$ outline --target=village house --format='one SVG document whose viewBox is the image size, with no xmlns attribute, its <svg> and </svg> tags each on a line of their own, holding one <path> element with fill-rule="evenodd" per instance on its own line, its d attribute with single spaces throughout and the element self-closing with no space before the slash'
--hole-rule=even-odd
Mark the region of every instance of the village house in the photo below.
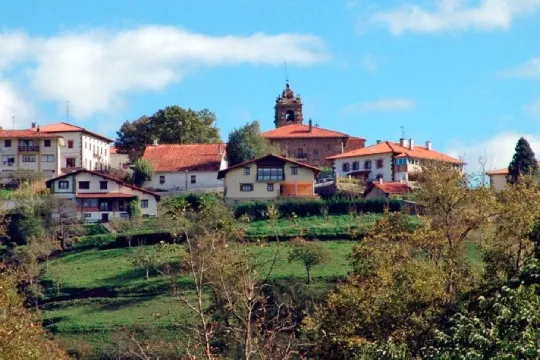
<svg viewBox="0 0 540 360">
<path fill-rule="evenodd" d="M 223 191 L 223 181 L 218 179 L 218 171 L 227 167 L 225 158 L 226 154 L 226 144 L 221 143 L 213 144 L 177 144 L 159 145 L 157 143 L 146 147 L 143 158 L 151 163 L 155 172 L 151 180 L 145 183 L 143 187 L 158 191 Z"/>
<path fill-rule="evenodd" d="M 351 177 L 361 179 L 367 181 L 375 181 L 382 180 L 383 182 L 404 181 L 415 181 L 415 176 L 422 168 L 422 163 L 426 161 L 439 161 L 451 164 L 456 168 L 461 170 L 464 164 L 461 160 L 439 152 L 432 150 L 432 145 L 430 141 L 426 142 L 425 146 L 420 146 L 415 144 L 413 139 L 408 140 L 402 138 L 399 143 L 387 141 L 379 141 L 374 145 L 340 154 L 328 157 L 333 163 L 333 169 L 337 177 Z"/>
<path fill-rule="evenodd" d="M 113 146 L 110 146 L 109 150 L 110 158 L 109 163 L 111 168 L 114 169 L 119 169 L 123 170 L 130 171 L 130 166 L 131 162 L 128 154 L 122 154 L 118 153 L 117 148 Z"/>
<path fill-rule="evenodd" d="M 80 168 L 92 170 L 104 170 L 108 168 L 110 163 L 109 145 L 113 140 L 95 133 L 78 126 L 62 122 L 42 126 L 32 123 L 32 130 L 37 132 L 39 128 L 40 133 L 51 134 L 60 136 L 64 138 L 65 145 L 62 149 L 61 156 L 61 167 L 63 172 L 69 171 Z"/>
<path fill-rule="evenodd" d="M 314 190 L 314 182 L 319 173 L 319 169 L 313 166 L 280 156 L 272 154 L 268 155 L 229 167 L 219 171 L 218 178 L 224 179 L 225 193 L 225 199 L 229 202 L 233 202 L 259 200 L 275 200 L 281 198 L 289 198 L 316 197 Z"/>
<path fill-rule="evenodd" d="M 46 179 L 60 175 L 61 169 L 60 159 L 61 147 L 64 145 L 62 136 L 57 134 L 52 134 L 29 130 L 0 130 L 0 152 L 1 156 L 0 173 L 0 183 L 5 184 L 12 182 L 13 178 L 17 173 L 26 172 L 33 172 L 41 174 Z"/>
<path fill-rule="evenodd" d="M 507 187 L 508 181 L 507 183 L 508 168 L 509 167 L 505 168 L 488 171 L 486 174 L 489 176 L 490 180 L 490 185 L 494 190 L 499 191 L 503 190 Z M 540 162 L 539 160 L 538 165 L 540 168 Z"/>
<path fill-rule="evenodd" d="M 364 147 L 365 139 L 350 136 L 340 132 L 321 128 L 313 124 L 311 120 L 308 121 L 308 125 L 303 124 L 303 105 L 299 96 L 295 95 L 288 83 L 280 96 L 276 99 L 274 123 L 276 128 L 262 133 L 262 136 L 267 139 L 272 143 L 278 145 L 283 156 L 315 166 L 322 167 L 326 166 L 329 167 L 333 163 L 326 158 L 332 155 L 341 154 L 348 151 Z"/>
<path fill-rule="evenodd" d="M 107 222 L 114 218 L 129 218 L 128 205 L 133 199 L 137 199 L 140 203 L 141 211 L 143 217 L 153 217 L 157 215 L 157 204 L 161 196 L 147 190 L 139 188 L 103 174 L 84 169 L 80 169 L 48 180 L 46 184 L 50 191 L 53 197 L 71 201 L 82 219 L 88 222 Z"/>
<path fill-rule="evenodd" d="M 375 181 L 368 184 L 364 193 L 364 197 L 367 199 L 401 199 L 405 195 L 411 191 L 411 187 L 408 184 L 400 182 L 391 182 Z"/>
</svg>

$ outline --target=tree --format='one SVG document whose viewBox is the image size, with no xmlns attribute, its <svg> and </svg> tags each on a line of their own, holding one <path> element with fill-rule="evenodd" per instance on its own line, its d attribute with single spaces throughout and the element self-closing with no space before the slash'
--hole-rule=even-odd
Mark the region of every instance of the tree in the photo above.
<svg viewBox="0 0 540 360">
<path fill-rule="evenodd" d="M 227 157 L 228 165 L 230 166 L 257 158 L 272 152 L 276 152 L 277 148 L 273 146 L 270 142 L 261 135 L 259 122 L 255 121 L 233 131 L 229 134 L 227 146 Z"/>
<path fill-rule="evenodd" d="M 143 159 L 137 159 L 134 164 L 133 170 L 132 179 L 133 184 L 139 187 L 143 186 L 145 182 L 150 181 L 154 174 L 154 170 L 152 165 L 150 161 Z"/>
<path fill-rule="evenodd" d="M 31 312 L 24 307 L 24 300 L 19 294 L 17 290 L 17 276 L 12 270 L 8 270 L 4 265 L 0 263 L 0 356 L 2 359 L 19 360 L 24 360 L 28 359 L 33 360 L 41 359 L 46 360 L 60 360 L 69 358 L 63 350 L 53 341 L 49 337 L 43 329 L 39 318 L 36 313 Z"/>
<path fill-rule="evenodd" d="M 507 181 L 512 184 L 513 184 L 519 181 L 519 178 L 525 175 L 536 175 L 538 168 L 538 164 L 535 155 L 528 142 L 525 138 L 521 137 L 518 141 L 515 148 L 515 152 L 512 160 L 509 165 L 508 170 Z"/>
<path fill-rule="evenodd" d="M 146 145 L 150 144 L 155 140 L 164 144 L 215 143 L 220 141 L 219 131 L 215 125 L 216 119 L 215 114 L 206 109 L 195 111 L 191 109 L 185 109 L 178 106 L 170 106 L 160 110 L 150 116 L 144 116 L 132 122 L 125 121 L 117 133 L 117 139 L 115 144 L 119 152 L 129 154 L 132 161 L 140 157 L 144 151 Z"/>
<path fill-rule="evenodd" d="M 85 234 L 86 231 L 73 202 L 69 200 L 53 198 L 52 197 L 50 206 L 51 210 L 48 220 L 48 232 L 59 242 L 61 250 L 64 250 L 72 243 L 74 239 Z"/>
<path fill-rule="evenodd" d="M 130 224 L 134 226 L 139 226 L 142 218 L 142 213 L 140 201 L 138 197 L 133 198 L 128 204 L 128 213 L 130 221 Z"/>
<path fill-rule="evenodd" d="M 292 248 L 289 255 L 289 262 L 297 261 L 303 264 L 307 273 L 307 283 L 310 284 L 312 280 L 311 277 L 311 271 L 314 266 L 321 265 L 329 261 L 330 255 L 326 248 L 314 242 L 309 242 L 301 238 L 295 238 L 293 242 Z"/>
<path fill-rule="evenodd" d="M 155 247 L 147 247 L 149 248 L 141 247 L 137 247 L 132 256 L 132 263 L 136 268 L 144 270 L 146 275 L 145 278 L 148 279 L 149 277 L 150 271 L 158 269 L 161 264 L 159 253 Z"/>
</svg>

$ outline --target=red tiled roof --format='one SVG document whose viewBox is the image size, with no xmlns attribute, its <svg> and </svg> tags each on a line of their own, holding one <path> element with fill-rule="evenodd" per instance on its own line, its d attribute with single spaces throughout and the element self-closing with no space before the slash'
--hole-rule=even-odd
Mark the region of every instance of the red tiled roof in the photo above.
<svg viewBox="0 0 540 360">
<path fill-rule="evenodd" d="M 356 137 L 350 137 L 348 140 L 344 150 L 344 152 L 347 152 L 352 151 L 358 149 L 364 148 L 365 144 L 365 139 Z"/>
<path fill-rule="evenodd" d="M 145 150 L 143 158 L 151 162 L 156 172 L 171 172 L 188 170 L 191 171 L 219 171 L 226 149 L 226 144 L 221 143 L 219 144 L 182 144 L 160 145 L 148 145 Z"/>
<path fill-rule="evenodd" d="M 39 126 L 40 132 L 46 132 L 50 133 L 61 132 L 83 132 L 106 141 L 108 142 L 112 142 L 114 141 L 104 136 L 88 130 L 84 128 L 78 126 L 63 122 L 58 122 L 60 123 L 55 123 L 47 125 Z M 37 127 L 32 129 L 33 131 L 37 131 Z"/>
<path fill-rule="evenodd" d="M 219 171 L 218 174 L 218 179 L 224 178 L 225 174 L 229 171 L 236 168 L 242 167 L 249 164 L 271 157 L 275 158 L 298 165 L 298 166 L 310 169 L 314 171 L 316 176 L 319 174 L 320 170 L 319 168 L 303 163 L 287 158 L 274 154 L 267 154 L 267 155 L 251 160 L 243 162 Z"/>
<path fill-rule="evenodd" d="M 348 138 L 349 135 L 342 133 L 313 126 L 310 132 L 308 125 L 298 124 L 292 124 L 271 130 L 262 133 L 262 136 L 268 139 L 296 138 Z"/>
<path fill-rule="evenodd" d="M 389 153 L 393 154 L 397 157 L 406 157 L 442 161 L 455 164 L 464 164 L 461 160 L 433 150 L 429 150 L 423 146 L 415 145 L 412 151 L 409 147 L 404 147 L 397 143 L 387 141 L 363 148 L 328 157 L 329 160 L 344 158 L 356 157 Z"/>
<path fill-rule="evenodd" d="M 0 138 L 60 138 L 63 136 L 51 134 L 33 131 L 31 130 L 0 130 Z"/>
<path fill-rule="evenodd" d="M 124 186 L 132 189 L 138 191 L 152 195 L 158 200 L 160 199 L 160 195 L 145 189 L 126 183 L 121 180 L 112 177 L 98 172 L 85 169 L 77 169 L 79 170 L 72 171 L 50 179 L 46 181 L 46 186 L 49 188 L 54 181 L 81 173 L 87 173 L 101 177 L 115 182 L 121 186 Z"/>
<path fill-rule="evenodd" d="M 111 192 L 109 193 L 77 193 L 76 198 L 89 199 L 89 198 L 93 199 L 112 198 L 132 198 L 136 196 L 132 194 L 123 193 L 119 192 Z"/>
<path fill-rule="evenodd" d="M 110 146 L 110 150 L 109 153 L 112 154 L 117 154 L 118 152 L 117 153 L 117 148 L 114 146 Z"/>
<path fill-rule="evenodd" d="M 390 182 L 382 183 L 374 182 L 372 187 L 375 187 L 387 194 L 401 194 L 409 192 L 411 189 L 408 185 L 404 183 L 394 182 Z"/>
<path fill-rule="evenodd" d="M 508 168 L 501 168 L 503 169 L 499 169 L 488 171 L 486 174 L 490 176 L 495 175 L 507 175 L 508 173 Z M 540 161 L 538 161 L 538 165 L 540 168 Z"/>
</svg>

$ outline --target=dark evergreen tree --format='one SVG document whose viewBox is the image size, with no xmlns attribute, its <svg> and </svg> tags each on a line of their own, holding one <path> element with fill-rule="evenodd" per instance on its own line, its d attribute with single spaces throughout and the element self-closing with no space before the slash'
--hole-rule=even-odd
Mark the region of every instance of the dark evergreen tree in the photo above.
<svg viewBox="0 0 540 360">
<path fill-rule="evenodd" d="M 538 170 L 538 164 L 535 155 L 528 142 L 525 138 L 521 137 L 518 141 L 516 146 L 514 155 L 512 160 L 509 165 L 508 170 L 507 181 L 512 184 L 517 182 L 521 176 L 526 175 L 535 175 Z"/>
</svg>

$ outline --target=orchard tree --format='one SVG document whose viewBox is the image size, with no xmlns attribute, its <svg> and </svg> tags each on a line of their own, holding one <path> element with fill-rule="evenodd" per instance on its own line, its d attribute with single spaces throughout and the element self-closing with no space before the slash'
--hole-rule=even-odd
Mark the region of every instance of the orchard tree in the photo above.
<svg viewBox="0 0 540 360">
<path fill-rule="evenodd" d="M 515 148 L 515 152 L 513 158 L 508 167 L 508 172 L 507 179 L 509 183 L 513 184 L 519 181 L 519 178 L 525 175 L 536 175 L 538 168 L 538 164 L 533 151 L 530 146 L 529 142 L 525 138 L 521 137 L 518 141 Z"/>
<path fill-rule="evenodd" d="M 216 143 L 220 141 L 219 131 L 215 124 L 216 120 L 215 114 L 207 109 L 197 111 L 190 109 L 186 109 L 175 105 L 159 110 L 151 116 L 144 116 L 131 122 L 129 121 L 124 122 L 117 134 L 117 139 L 115 144 L 120 153 L 130 154 L 132 161 L 142 156 L 146 145 L 150 144 L 155 140 L 164 144 Z"/>
<path fill-rule="evenodd" d="M 150 161 L 143 159 L 137 159 L 133 167 L 132 183 L 137 186 L 141 187 L 146 182 L 152 180 L 154 173 L 154 169 Z"/>
<path fill-rule="evenodd" d="M 257 120 L 233 131 L 229 135 L 227 145 L 227 157 L 228 165 L 231 166 L 263 156 L 269 153 L 276 152 L 277 148 L 261 135 L 260 126 Z"/>
<path fill-rule="evenodd" d="M 307 283 L 310 284 L 312 280 L 311 275 L 311 271 L 313 267 L 327 263 L 329 261 L 330 257 L 328 250 L 318 243 L 307 241 L 301 238 L 295 238 L 292 243 L 292 248 L 289 254 L 289 262 L 296 261 L 302 263 L 306 270 L 307 276 Z"/>
</svg>

